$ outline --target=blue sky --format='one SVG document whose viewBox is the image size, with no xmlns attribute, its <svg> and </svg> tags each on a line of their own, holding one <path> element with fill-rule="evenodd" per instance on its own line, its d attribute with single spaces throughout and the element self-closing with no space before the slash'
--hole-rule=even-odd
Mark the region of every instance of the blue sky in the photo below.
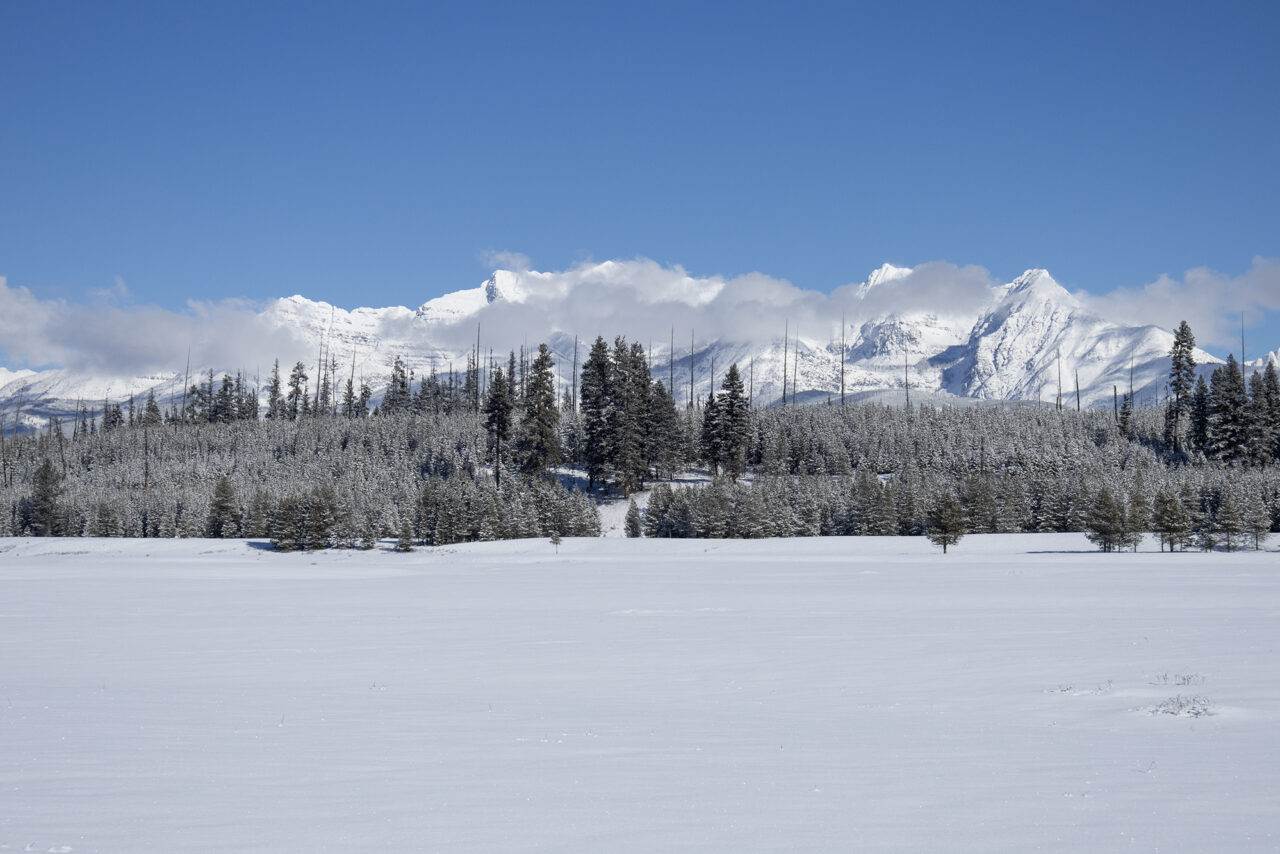
<svg viewBox="0 0 1280 854">
<path fill-rule="evenodd" d="M 1280 5 L 1265 3 L 1145 3 L 643 4 L 153 3 L 11 2 L 0 8 L 0 277 L 42 299 L 89 300 L 114 288 L 116 299 L 180 309 L 188 300 L 263 299 L 297 293 L 345 306 L 410 304 L 481 282 L 499 252 L 522 253 L 536 269 L 563 270 L 585 260 L 648 258 L 704 276 L 759 271 L 820 292 L 862 279 L 882 262 L 977 264 L 1006 281 L 1028 267 L 1045 267 L 1070 290 L 1129 293 L 1167 274 L 1183 288 L 1193 267 L 1220 271 L 1213 312 L 1249 311 L 1252 353 L 1280 347 L 1280 288 L 1255 275 L 1255 258 L 1280 259 Z"/>
</svg>

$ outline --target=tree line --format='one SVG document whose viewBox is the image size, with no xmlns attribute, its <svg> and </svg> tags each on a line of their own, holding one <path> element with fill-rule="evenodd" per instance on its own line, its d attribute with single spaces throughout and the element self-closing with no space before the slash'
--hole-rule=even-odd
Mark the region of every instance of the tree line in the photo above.
<svg viewBox="0 0 1280 854">
<path fill-rule="evenodd" d="M 313 390 L 301 362 L 284 378 L 275 364 L 262 402 L 242 376 L 202 377 L 163 418 L 154 397 L 125 409 L 104 402 L 102 423 L 83 409 L 72 426 L 0 443 L 0 534 L 272 537 L 281 549 L 370 545 L 382 536 L 432 544 L 507 537 L 588 535 L 600 529 L 595 500 L 632 494 L 656 481 L 647 510 L 629 514 L 629 531 L 657 537 L 720 537 L 933 534 L 944 548 L 965 532 L 1090 531 L 1104 550 L 1129 547 L 1139 533 L 1158 533 L 1162 547 L 1235 548 L 1249 538 L 1256 545 L 1280 520 L 1275 462 L 1280 455 L 1280 387 L 1273 364 L 1246 379 L 1233 356 L 1205 382 L 1196 375 L 1191 330 L 1183 323 L 1170 354 L 1169 399 L 1164 407 L 1075 412 L 1026 406 L 893 407 L 879 404 L 752 408 L 735 364 L 705 399 L 679 407 L 635 341 L 595 339 L 570 391 L 558 399 L 554 359 L 545 344 L 482 369 L 477 347 L 461 380 L 432 373 L 419 381 L 396 357 L 381 402 L 351 375 L 340 389 L 332 363 Z M 666 483 L 693 465 L 710 474 L 710 485 L 684 487 Z"/>
</svg>

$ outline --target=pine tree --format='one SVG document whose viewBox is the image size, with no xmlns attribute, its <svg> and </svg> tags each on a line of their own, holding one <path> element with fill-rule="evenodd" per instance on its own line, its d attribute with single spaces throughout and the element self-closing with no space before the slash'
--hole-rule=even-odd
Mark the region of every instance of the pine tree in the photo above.
<svg viewBox="0 0 1280 854">
<path fill-rule="evenodd" d="M 650 408 L 648 429 L 651 464 L 660 477 L 672 478 L 683 462 L 684 441 L 681 420 L 674 400 L 664 384 L 660 380 L 654 384 L 650 400 Z"/>
<path fill-rule="evenodd" d="M 401 521 L 397 538 L 394 548 L 395 552 L 406 553 L 414 551 L 412 540 L 411 525 L 408 519 L 404 517 Z"/>
<path fill-rule="evenodd" d="M 1188 444 L 1195 450 L 1207 452 L 1209 443 L 1210 403 L 1210 397 L 1209 390 L 1202 375 L 1197 377 L 1191 400 L 1189 419 Z"/>
<path fill-rule="evenodd" d="M 1257 496 L 1248 503 L 1243 512 L 1243 531 L 1247 536 L 1252 537 L 1255 551 L 1261 549 L 1262 543 L 1270 534 L 1272 522 L 1271 514 L 1262 496 Z"/>
<path fill-rule="evenodd" d="M 702 459 L 708 466 L 713 477 L 719 477 L 720 467 L 723 458 L 722 439 L 723 435 L 720 424 L 720 408 L 713 391 L 708 396 L 702 412 L 702 422 L 699 443 L 699 453 Z"/>
<path fill-rule="evenodd" d="M 609 464 L 616 474 L 624 495 L 641 488 L 648 473 L 650 382 L 646 356 L 643 347 L 637 343 L 628 345 L 625 338 L 617 337 L 614 344 L 610 377 L 608 410 Z"/>
<path fill-rule="evenodd" d="M 933 544 L 941 546 L 945 555 L 949 545 L 956 545 L 966 532 L 965 509 L 953 493 L 947 492 L 939 498 L 927 514 L 926 527 L 926 535 Z"/>
<path fill-rule="evenodd" d="M 1176 496 L 1172 496 L 1161 488 L 1155 496 L 1152 517 L 1152 530 L 1159 536 L 1161 551 L 1167 543 L 1170 552 L 1174 551 L 1175 546 L 1184 548 L 1191 530 L 1191 519 L 1184 505 Z"/>
<path fill-rule="evenodd" d="M 409 411 L 412 403 L 410 389 L 410 380 L 407 368 L 401 357 L 397 355 L 393 361 L 391 373 L 381 406 L 382 414 L 391 414 Z"/>
<path fill-rule="evenodd" d="M 267 406 L 266 419 L 271 420 L 278 420 L 284 417 L 284 406 L 281 379 L 279 369 L 279 359 L 274 360 L 272 372 L 268 382 L 267 393 Z"/>
<path fill-rule="evenodd" d="M 1223 495 L 1214 522 L 1214 526 L 1220 537 L 1220 541 L 1229 553 L 1237 548 L 1239 540 L 1245 529 L 1244 519 L 1239 509 L 1230 495 Z"/>
<path fill-rule="evenodd" d="M 306 549 L 305 530 L 305 509 L 302 502 L 296 496 L 286 496 L 279 501 L 276 510 L 271 535 L 273 547 L 278 551 L 287 552 Z"/>
<path fill-rule="evenodd" d="M 502 453 L 503 445 L 511 437 L 514 402 L 507 379 L 501 368 L 496 368 L 490 383 L 484 406 L 485 426 L 491 444 L 494 450 L 494 472 L 496 485 L 501 486 Z"/>
<path fill-rule="evenodd" d="M 309 411 L 308 396 L 306 390 L 308 377 L 303 363 L 299 360 L 292 369 L 289 379 L 289 390 L 285 400 L 285 414 L 289 420 L 294 421 Z"/>
<path fill-rule="evenodd" d="M 1245 463 L 1248 458 L 1247 392 L 1240 368 L 1232 353 L 1226 364 L 1216 369 L 1211 376 L 1210 389 L 1207 451 L 1209 455 L 1228 464 Z"/>
<path fill-rule="evenodd" d="M 215 484 L 205 527 L 205 536 L 212 538 L 223 538 L 237 536 L 240 530 L 241 514 L 232 485 L 225 474 L 218 478 Z"/>
<path fill-rule="evenodd" d="M 609 464 L 613 454 L 611 402 L 616 396 L 613 387 L 613 369 L 608 346 L 603 337 L 598 336 L 590 350 L 581 372 L 579 404 L 582 422 L 582 459 L 588 479 L 588 488 L 593 489 L 596 484 L 605 482 L 609 474 Z"/>
<path fill-rule="evenodd" d="M 1248 383 L 1249 393 L 1245 408 L 1244 416 L 1247 445 L 1247 460 L 1250 465 L 1267 466 L 1274 460 L 1276 445 L 1273 426 L 1271 422 L 1271 402 L 1268 398 L 1268 391 L 1264 375 L 1254 371 Z"/>
<path fill-rule="evenodd" d="M 517 452 L 521 471 L 527 475 L 545 477 L 549 468 L 559 464 L 561 457 L 558 430 L 559 413 L 556 404 L 552 354 L 545 344 L 541 344 L 526 379 L 522 420 L 519 431 Z"/>
<path fill-rule="evenodd" d="M 1190 409 L 1195 377 L 1194 336 L 1187 322 L 1183 320 L 1174 334 L 1173 344 L 1169 353 L 1171 364 L 1169 379 L 1169 401 L 1166 411 L 1166 419 L 1164 431 L 1164 444 L 1175 453 L 1181 452 L 1182 421 Z"/>
<path fill-rule="evenodd" d="M 1124 509 L 1108 488 L 1103 487 L 1095 497 L 1092 509 L 1086 522 L 1086 535 L 1089 540 L 1097 545 L 1105 552 L 1115 551 L 1126 544 L 1126 523 Z"/>
<path fill-rule="evenodd" d="M 637 538 L 642 536 L 641 513 L 633 496 L 629 502 L 628 509 L 625 518 L 625 533 L 628 538 Z"/>
<path fill-rule="evenodd" d="M 30 500 L 30 520 L 29 527 L 33 536 L 41 537 L 61 534 L 61 512 L 58 500 L 60 479 L 50 459 L 45 457 L 37 469 L 34 476 L 32 494 Z"/>
<path fill-rule="evenodd" d="M 750 440 L 751 429 L 749 403 L 744 394 L 744 388 L 735 362 L 729 367 L 722 385 L 722 391 L 717 401 L 719 412 L 717 427 L 719 431 L 719 456 L 730 479 L 735 481 L 745 470 L 747 446 Z"/>
</svg>

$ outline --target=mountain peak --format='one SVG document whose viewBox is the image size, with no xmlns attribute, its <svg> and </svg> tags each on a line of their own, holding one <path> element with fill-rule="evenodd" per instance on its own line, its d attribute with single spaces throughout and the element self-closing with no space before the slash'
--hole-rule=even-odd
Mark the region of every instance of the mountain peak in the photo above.
<svg viewBox="0 0 1280 854">
<path fill-rule="evenodd" d="M 485 299 L 487 303 L 502 301 L 519 303 L 524 301 L 526 292 L 522 285 L 520 274 L 507 270 L 495 270 L 484 286 Z"/>
</svg>

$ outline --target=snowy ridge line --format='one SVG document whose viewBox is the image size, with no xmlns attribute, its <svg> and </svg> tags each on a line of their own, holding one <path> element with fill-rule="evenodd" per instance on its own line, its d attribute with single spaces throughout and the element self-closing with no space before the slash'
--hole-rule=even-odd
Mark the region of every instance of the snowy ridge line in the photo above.
<svg viewBox="0 0 1280 854">
<path fill-rule="evenodd" d="M 377 403 L 397 355 L 420 380 L 432 373 L 461 375 L 478 341 L 482 365 L 504 362 L 508 353 L 547 342 L 555 357 L 561 391 L 571 386 L 576 348 L 578 365 L 595 335 L 629 334 L 646 345 L 654 377 L 670 384 L 676 400 L 703 399 L 731 363 L 737 363 L 756 406 L 775 405 L 786 389 L 788 402 L 818 403 L 855 396 L 952 403 L 964 400 L 1104 406 L 1131 388 L 1139 405 L 1155 405 L 1163 398 L 1173 334 L 1154 326 L 1129 326 L 1098 317 L 1043 270 L 1029 270 L 1004 286 L 964 285 L 975 306 L 943 310 L 921 307 L 922 282 L 934 270 L 883 265 L 858 286 L 844 289 L 822 310 L 823 321 L 804 325 L 786 320 L 788 312 L 804 313 L 805 307 L 755 305 L 748 286 L 686 276 L 650 281 L 628 265 L 606 262 L 565 274 L 498 270 L 482 285 L 431 299 L 415 309 L 401 307 L 344 309 L 297 295 L 273 301 L 258 316 L 268 327 L 293 336 L 297 354 L 279 354 L 285 374 L 295 355 L 307 368 L 312 390 L 324 371 L 338 384 L 350 377 L 369 382 Z M 53 415 L 65 419 L 79 404 L 99 408 L 106 397 L 117 403 L 152 392 L 164 403 L 181 397 L 185 379 L 237 373 L 236 365 L 205 364 L 136 376 L 113 374 L 108 365 L 92 374 L 60 368 L 36 371 L 0 369 L 0 411 L 10 432 L 20 405 L 25 426 L 38 427 Z M 601 313 L 626 317 L 629 304 L 637 317 L 683 318 L 685 325 L 642 338 L 625 329 L 597 329 Z M 1221 362 L 1202 350 L 1195 353 L 1202 367 Z M 266 365 L 246 378 L 265 385 Z M 843 304 L 845 329 L 829 311 Z M 1280 349 L 1250 365 L 1280 358 Z"/>
</svg>

